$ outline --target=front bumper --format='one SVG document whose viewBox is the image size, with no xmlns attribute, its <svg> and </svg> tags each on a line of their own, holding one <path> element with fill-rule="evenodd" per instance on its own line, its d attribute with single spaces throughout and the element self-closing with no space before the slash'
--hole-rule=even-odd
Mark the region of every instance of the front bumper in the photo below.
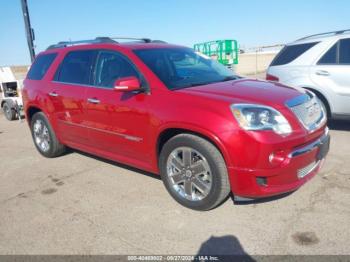
<svg viewBox="0 0 350 262">
<path fill-rule="evenodd" d="M 274 168 L 250 169 L 252 168 L 230 167 L 228 168 L 232 191 L 234 195 L 238 197 L 252 199 L 272 196 L 294 191 L 300 187 L 317 174 L 321 167 L 328 152 L 329 146 L 329 138 L 328 128 L 326 128 L 323 135 L 304 145 L 300 146 L 294 147 L 287 156 L 282 165 Z"/>
</svg>

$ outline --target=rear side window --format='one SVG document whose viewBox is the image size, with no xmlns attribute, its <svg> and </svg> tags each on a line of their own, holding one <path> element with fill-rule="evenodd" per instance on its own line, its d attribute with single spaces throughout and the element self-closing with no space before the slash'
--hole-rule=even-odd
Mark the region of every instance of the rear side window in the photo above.
<svg viewBox="0 0 350 262">
<path fill-rule="evenodd" d="M 318 64 L 336 64 L 337 62 L 337 53 L 338 45 L 337 43 L 331 47 L 323 56 L 319 61 Z"/>
<path fill-rule="evenodd" d="M 328 64 L 338 65 L 341 64 L 350 64 L 350 39 L 343 39 L 341 40 L 340 40 L 329 49 L 319 61 L 318 63 L 319 65 Z"/>
<path fill-rule="evenodd" d="M 60 82 L 82 84 L 90 84 L 92 68 L 93 62 L 96 54 L 96 50 L 82 50 L 80 51 L 74 51 L 70 52 L 66 55 L 55 76 L 55 80 Z"/>
<path fill-rule="evenodd" d="M 350 64 L 350 39 L 342 39 L 341 41 L 340 39 L 339 54 L 339 63 L 342 64 Z"/>
<path fill-rule="evenodd" d="M 57 54 L 58 53 L 49 53 L 51 54 L 46 54 L 40 55 L 36 58 L 28 73 L 27 78 L 31 80 L 41 80 L 44 76 L 54 60 L 56 58 Z"/>
<path fill-rule="evenodd" d="M 319 42 L 315 42 L 313 43 L 299 44 L 297 45 L 285 46 L 276 57 L 272 62 L 271 65 L 272 66 L 282 65 L 290 63 L 308 50 L 317 44 Z"/>
</svg>

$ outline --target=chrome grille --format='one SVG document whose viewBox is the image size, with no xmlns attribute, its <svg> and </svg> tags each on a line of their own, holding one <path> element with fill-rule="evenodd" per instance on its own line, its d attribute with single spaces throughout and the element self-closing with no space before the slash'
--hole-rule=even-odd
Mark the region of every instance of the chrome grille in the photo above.
<svg viewBox="0 0 350 262">
<path fill-rule="evenodd" d="M 299 169 L 297 172 L 298 178 L 300 179 L 304 177 L 310 173 L 318 166 L 319 162 L 320 161 L 315 161 L 311 163 L 303 168 Z"/>
<path fill-rule="evenodd" d="M 306 129 L 310 131 L 315 129 L 321 125 L 326 119 L 324 110 L 315 95 L 310 92 L 308 93 L 296 98 L 291 100 L 286 103 L 292 111 L 303 125 Z"/>
</svg>

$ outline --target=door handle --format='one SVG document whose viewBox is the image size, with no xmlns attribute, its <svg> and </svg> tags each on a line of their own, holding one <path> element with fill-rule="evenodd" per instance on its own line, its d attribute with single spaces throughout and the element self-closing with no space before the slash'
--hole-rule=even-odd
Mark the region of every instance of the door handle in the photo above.
<svg viewBox="0 0 350 262">
<path fill-rule="evenodd" d="M 100 102 L 101 101 L 95 98 L 89 98 L 86 100 L 90 103 L 95 104 L 99 104 Z"/>
<path fill-rule="evenodd" d="M 53 97 L 57 97 L 59 95 L 55 92 L 51 92 L 50 91 L 49 96 Z"/>
<path fill-rule="evenodd" d="M 317 72 L 316 70 L 316 75 L 325 76 L 329 76 L 330 75 L 328 71 L 324 70 L 318 70 Z"/>
</svg>

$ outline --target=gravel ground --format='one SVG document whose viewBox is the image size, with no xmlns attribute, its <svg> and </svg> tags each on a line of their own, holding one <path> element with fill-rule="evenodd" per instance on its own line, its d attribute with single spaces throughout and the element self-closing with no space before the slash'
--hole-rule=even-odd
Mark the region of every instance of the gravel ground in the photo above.
<svg viewBox="0 0 350 262">
<path fill-rule="evenodd" d="M 35 150 L 26 122 L 9 122 L 0 114 L 0 254 L 186 254 L 193 255 L 199 253 L 264 255 L 265 254 L 350 254 L 349 242 L 350 238 L 350 122 L 336 122 L 331 125 L 331 150 L 321 172 L 308 183 L 294 193 L 284 197 L 259 203 L 236 205 L 229 199 L 219 207 L 209 212 L 198 212 L 187 209 L 178 204 L 169 196 L 158 177 L 141 171 L 79 152 L 74 151 L 56 159 L 45 159 Z"/>
</svg>

